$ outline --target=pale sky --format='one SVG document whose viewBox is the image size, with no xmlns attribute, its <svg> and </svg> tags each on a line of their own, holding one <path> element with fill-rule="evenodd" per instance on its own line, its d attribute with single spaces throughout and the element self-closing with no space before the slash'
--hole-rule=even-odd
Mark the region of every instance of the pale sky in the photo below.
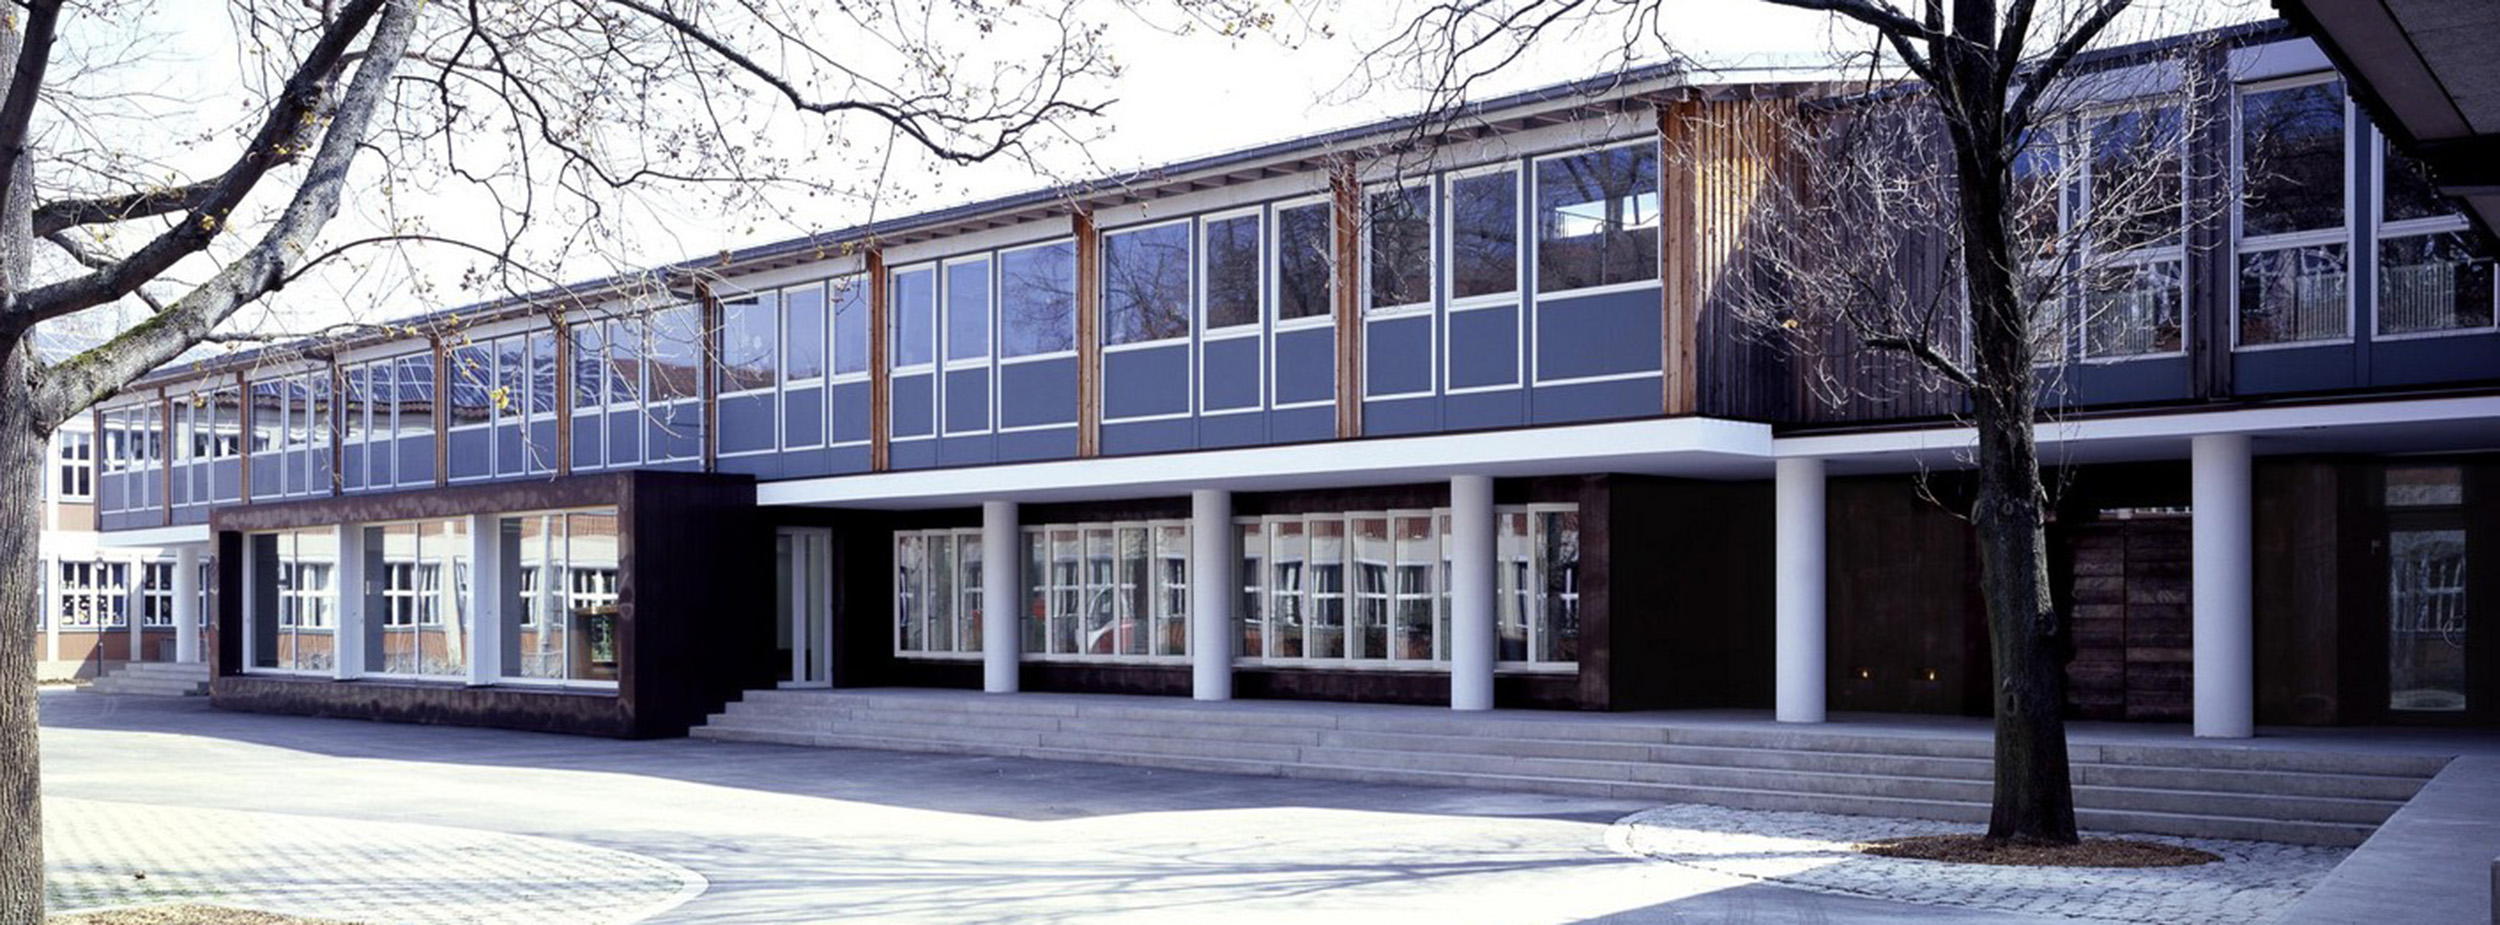
<svg viewBox="0 0 2500 925">
<path fill-rule="evenodd" d="M 1110 30 L 1106 40 L 1123 71 L 1117 79 L 1078 91 L 1086 98 L 1113 102 L 1082 148 L 1064 143 L 1040 155 L 1041 173 L 1022 164 L 997 163 L 965 168 L 931 166 L 908 150 L 897 150 L 875 214 L 890 217 L 1047 186 L 1052 178 L 1073 179 L 1161 164 L 1413 112 L 1418 99 L 1387 88 L 1346 84 L 1365 52 L 1404 21 L 1423 0 L 1354 0 L 1320 7 L 1328 35 L 1290 26 L 1302 38 L 1289 48 L 1264 35 L 1237 40 L 1159 30 L 1102 0 L 1085 0 Z M 155 0 L 154 9 L 132 21 L 148 58 L 122 71 L 114 86 L 151 95 L 129 105 L 148 109 L 147 131 L 121 132 L 109 144 L 157 145 L 167 171 L 202 176 L 222 168 L 235 146 L 214 136 L 184 149 L 163 140 L 231 128 L 247 119 L 239 58 L 222 4 L 191 0 Z M 569 252 L 546 272 L 572 281 L 842 227 L 870 217 L 871 204 L 855 200 L 813 199 L 791 206 L 786 216 L 710 209 L 702 202 L 659 196 L 640 200 L 633 230 L 596 254 Z M 428 249 L 405 261 L 379 260 L 335 267 L 239 314 L 231 327 L 299 333 L 342 320 L 379 321 L 477 301 L 482 293 L 459 286 L 461 274 L 479 262 L 469 254 Z M 1833 17 L 1737 0 L 1665 0 L 1661 27 L 1684 54 L 1712 67 L 1805 66 L 1866 47 L 1865 40 L 1836 26 Z M 340 242 L 382 230 L 392 215 L 420 217 L 431 231 L 481 239 L 495 236 L 489 210 L 472 196 L 399 187 L 384 191 L 363 183 L 325 237 Z M 1597 66 L 1581 43 L 1548 41 L 1480 96 L 1591 76 Z M 2136 26 L 2134 36 L 2272 15 L 2262 0 L 2208 0 L 2160 8 L 2158 23 Z M 751 141 L 761 150 L 789 152 L 823 144 L 821 123 L 784 111 Z M 99 47 L 133 47 L 119 33 L 90 43 Z M 191 279 L 205 274 L 204 265 L 183 268 Z M 801 169 L 853 169 L 822 162 Z M 1279 9 L 1313 8 L 1306 0 Z"/>
</svg>

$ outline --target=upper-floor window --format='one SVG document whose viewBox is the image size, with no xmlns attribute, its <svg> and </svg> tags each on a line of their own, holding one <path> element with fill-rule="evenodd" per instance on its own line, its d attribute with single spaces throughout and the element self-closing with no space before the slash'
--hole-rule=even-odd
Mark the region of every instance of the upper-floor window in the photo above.
<svg viewBox="0 0 2500 925">
<path fill-rule="evenodd" d="M 695 305 L 678 305 L 652 311 L 647 326 L 649 346 L 647 352 L 649 389 L 653 400 L 687 400 L 700 398 L 700 371 L 705 358 L 701 316 Z"/>
<path fill-rule="evenodd" d="M 1452 177 L 1447 202 L 1450 243 L 1450 297 L 1454 303 L 1479 297 L 1514 296 L 1518 288 L 1518 172 L 1510 169 Z"/>
<path fill-rule="evenodd" d="M 2057 255 L 2075 274 L 2066 288 L 2078 310 L 2084 355 L 2092 359 L 2178 353 L 2184 348 L 2185 252 L 2183 235 L 2185 140 L 2178 105 L 2164 102 L 2087 114 L 2062 128 L 2079 146 L 2068 159 L 2077 169 L 2062 172 L 2071 188 L 2062 193 L 2068 207 L 2057 238 L 2071 252 Z"/>
<path fill-rule="evenodd" d="M 2381 166 L 2375 332 L 2382 337 L 2489 329 L 2494 325 L 2495 286 L 2492 255 L 2468 226 L 2457 201 L 2440 195 L 2427 167 L 2380 140 L 2379 150 Z"/>
<path fill-rule="evenodd" d="M 932 363 L 935 357 L 936 275 L 933 267 L 924 266 L 897 271 L 892 276 L 893 310 L 891 363 L 897 369 L 923 366 Z"/>
<path fill-rule="evenodd" d="M 1207 219 L 1203 226 L 1205 256 L 1203 274 L 1206 328 L 1210 331 L 1258 324 L 1262 315 L 1261 265 L 1263 239 L 1261 213 L 1254 211 Z"/>
<path fill-rule="evenodd" d="M 1322 199 L 1277 208 L 1276 230 L 1278 318 L 1281 322 L 1332 315 L 1332 208 L 1329 201 Z"/>
<path fill-rule="evenodd" d="M 805 382 L 821 379 L 825 374 L 826 328 L 824 286 L 819 283 L 782 290 L 779 297 L 782 313 L 783 352 L 780 366 L 783 382 Z"/>
<path fill-rule="evenodd" d="M 91 500 L 93 496 L 94 462 L 94 435 L 87 431 L 60 430 L 55 439 L 57 460 L 55 485 L 56 497 L 63 500 L 80 501 Z"/>
<path fill-rule="evenodd" d="M 864 276 L 856 274 L 837 278 L 830 282 L 828 295 L 832 308 L 832 371 L 837 376 L 866 375 L 869 365 L 869 284 Z"/>
<path fill-rule="evenodd" d="M 1076 277 L 1075 244 L 1071 239 L 1001 252 L 1000 257 L 1002 354 L 1007 357 L 1021 357 L 1073 351 L 1076 346 Z"/>
<path fill-rule="evenodd" d="M 781 298 L 778 292 L 763 292 L 721 302 L 721 321 L 718 389 L 724 395 L 772 388 L 775 383 L 775 369 L 779 365 Z"/>
<path fill-rule="evenodd" d="M 1535 163 L 1538 291 L 1546 293 L 1655 280 L 1659 275 L 1660 185 L 1658 154 L 1652 142 L 1637 143 L 1540 159 Z"/>
<path fill-rule="evenodd" d="M 2346 109 L 2342 84 L 2334 79 L 2306 79 L 2241 88 L 2237 110 L 2238 167 L 2237 332 L 2239 345 L 2256 346 L 2339 340 L 2351 334 L 2345 173 Z"/>
<path fill-rule="evenodd" d="M 1104 234 L 1103 245 L 1103 339 L 1108 346 L 1187 337 L 1190 331 L 1191 227 L 1187 220 Z"/>
<path fill-rule="evenodd" d="M 979 360 L 989 354 L 991 291 L 990 260 L 984 257 L 948 262 L 945 268 L 946 339 L 945 354 L 948 361 Z"/>
<path fill-rule="evenodd" d="M 1432 194 L 1429 185 L 1413 185 L 1374 191 L 1367 197 L 1366 258 L 1369 281 L 1368 306 L 1373 312 L 1428 305 L 1433 299 Z"/>
</svg>

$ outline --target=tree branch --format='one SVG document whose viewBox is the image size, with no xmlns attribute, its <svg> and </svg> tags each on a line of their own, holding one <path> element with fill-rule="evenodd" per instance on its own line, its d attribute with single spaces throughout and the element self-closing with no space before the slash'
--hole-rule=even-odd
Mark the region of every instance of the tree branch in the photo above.
<svg viewBox="0 0 2500 925">
<path fill-rule="evenodd" d="M 350 169 L 412 35 L 423 0 L 363 0 L 354 10 L 380 14 L 364 59 L 321 138 L 304 181 L 264 237 L 168 309 L 40 375 L 33 384 L 33 417 L 47 430 L 87 406 L 108 397 L 135 378 L 172 360 L 205 338 L 239 307 L 274 290 L 310 250 L 325 223 L 337 212 Z M 334 60 L 344 49 L 331 49 L 326 55 Z"/>
<path fill-rule="evenodd" d="M 1861 343 L 1870 348 L 1897 350 L 1906 353 L 1965 389 L 1973 389 L 1977 386 L 1976 378 L 1953 359 L 1942 354 L 1929 339 L 1900 334 L 1886 334 L 1865 336 Z"/>
<path fill-rule="evenodd" d="M 2056 80 L 2067 65 L 2104 31 L 2117 15 L 2130 5 L 2131 0 L 2101 0 L 2099 6 L 2058 43 L 2030 72 L 2021 91 L 2007 111 L 2005 133 L 2008 139 L 2019 138 L 2030 124 L 2031 112 L 2048 86 Z M 2013 71 L 2009 68 L 2002 72 L 2010 75 Z"/>
<path fill-rule="evenodd" d="M 0 202 L 9 202 L 16 182 L 31 181 L 28 172 L 17 169 L 27 154 L 27 138 L 34 109 L 41 97 L 51 50 L 55 42 L 58 18 L 64 0 L 28 0 L 24 36 L 5 100 L 0 98 Z"/>
<path fill-rule="evenodd" d="M 33 212 L 34 234 L 41 237 L 81 225 L 114 223 L 199 208 L 226 179 L 222 177 L 182 186 L 94 198 L 65 200 L 40 204 Z"/>
</svg>

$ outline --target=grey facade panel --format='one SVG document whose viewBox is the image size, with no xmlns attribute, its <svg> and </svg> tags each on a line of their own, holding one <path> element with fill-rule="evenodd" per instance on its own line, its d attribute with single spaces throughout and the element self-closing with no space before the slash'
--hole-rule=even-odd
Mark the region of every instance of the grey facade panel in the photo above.
<svg viewBox="0 0 2500 925">
<path fill-rule="evenodd" d="M 559 444 L 557 423 L 550 418 L 532 422 L 529 426 L 528 443 L 526 447 L 528 472 L 539 474 L 551 473 L 558 468 L 557 451 Z"/>
<path fill-rule="evenodd" d="M 991 429 L 989 392 L 990 370 L 987 366 L 969 369 L 949 370 L 944 373 L 943 399 L 945 412 L 945 432 L 952 434 L 985 431 Z"/>
<path fill-rule="evenodd" d="M 504 424 L 493 427 L 495 449 L 494 474 L 498 477 L 510 477 L 524 475 L 527 471 L 527 451 L 520 424 Z"/>
<path fill-rule="evenodd" d="M 1335 398 L 1335 332 L 1331 327 L 1279 332 L 1274 336 L 1275 358 L 1275 402 L 1280 405 L 1304 402 L 1331 401 Z"/>
<path fill-rule="evenodd" d="M 1400 395 L 1433 391 L 1434 385 L 1434 321 L 1431 315 L 1418 315 L 1368 322 L 1363 344 L 1365 356 L 1366 395 Z"/>
<path fill-rule="evenodd" d="M 607 445 L 606 464 L 611 467 L 633 466 L 642 460 L 642 413 L 632 410 L 611 411 L 607 416 Z"/>
<path fill-rule="evenodd" d="M 1535 376 L 1540 381 L 1660 370 L 1662 359 L 1662 313 L 1660 292 L 1654 288 L 1540 302 L 1535 306 Z"/>
<path fill-rule="evenodd" d="M 368 469 L 366 447 L 358 444 L 350 444 L 341 449 L 344 467 L 342 474 L 342 486 L 345 491 L 363 491 L 367 486 L 367 475 Z"/>
<path fill-rule="evenodd" d="M 1261 406 L 1261 387 L 1264 381 L 1260 366 L 1262 354 L 1259 339 L 1254 336 L 1202 343 L 1200 372 L 1203 408 L 1209 411 L 1256 408 Z"/>
<path fill-rule="evenodd" d="M 596 412 L 573 415 L 571 465 L 578 470 L 595 469 L 603 464 L 606 441 L 603 424 L 604 416 Z M 406 462 L 403 454 L 402 473 L 406 472 Z"/>
<path fill-rule="evenodd" d="M 1154 347 L 1106 353 L 1103 358 L 1104 370 L 1103 412 L 1106 419 L 1114 419 L 1189 413 L 1190 409 L 1190 343 L 1185 339 Z"/>
<path fill-rule="evenodd" d="M 274 456 L 263 454 L 254 457 L 250 463 L 252 495 L 257 498 L 275 497 L 281 489 L 281 461 Z M 123 506 L 126 510 L 140 500 L 135 497 L 126 497 Z M 429 449 L 429 461 L 432 456 Z"/>
<path fill-rule="evenodd" d="M 1002 427 L 1024 427 L 1075 423 L 1078 413 L 1078 372 L 1075 358 L 1063 358 L 1000 366 L 1000 423 Z"/>
</svg>

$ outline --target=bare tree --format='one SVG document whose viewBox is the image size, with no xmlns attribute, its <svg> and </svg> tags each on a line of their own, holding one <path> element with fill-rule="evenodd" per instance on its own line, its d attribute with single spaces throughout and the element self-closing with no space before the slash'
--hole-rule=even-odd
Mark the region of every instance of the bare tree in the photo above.
<svg viewBox="0 0 2500 925">
<path fill-rule="evenodd" d="M 1827 13 L 1871 50 L 1834 54 L 1833 72 L 1856 75 L 1821 89 L 1835 100 L 1784 104 L 1754 153 L 1771 167 L 1749 217 L 1736 311 L 1752 333 L 1815 359 L 1868 363 L 1871 351 L 1908 359 L 1901 387 L 1929 386 L 1962 398 L 1975 433 L 1975 491 L 1967 510 L 1977 540 L 1994 675 L 1995 789 L 1988 839 L 2063 843 L 2077 842 L 2064 721 L 2068 625 L 2052 599 L 2045 528 L 2050 506 L 2034 431 L 2043 414 L 2041 364 L 2079 349 L 2104 354 L 2176 349 L 2179 339 L 2178 262 L 2162 258 L 2181 236 L 2185 113 L 2179 106 L 2097 111 L 2076 62 L 2109 42 L 2121 15 L 2155 17 L 2126 0 L 1927 0 L 1903 8 L 1887 0 L 1762 0 L 1765 4 Z M 1461 115 L 1472 91 L 1538 49 L 1570 40 L 1587 59 L 1622 68 L 1640 56 L 1675 56 L 1676 9 L 1656 0 L 1436 0 L 1372 54 L 1358 82 L 1404 81 L 1423 93 L 1444 127 Z"/>
<path fill-rule="evenodd" d="M 1101 44 L 1102 29 L 1062 2 L 996 4 L 982 0 L 816 4 L 788 0 L 228 0 L 233 58 L 245 123 L 166 138 L 158 128 L 198 101 L 132 83 L 127 72 L 148 57 L 135 35 L 165 10 L 134 0 L 15 0 L 0 30 L 0 402 L 0 572 L 0 600 L 10 613 L 0 637 L 0 925 L 32 925 L 44 917 L 33 624 L 40 592 L 38 498 L 49 436 L 77 413 L 205 343 L 256 334 L 344 333 L 331 314 L 286 307 L 256 326 L 236 313 L 284 287 L 326 285 L 354 300 L 432 296 L 370 285 L 381 256 L 425 248 L 482 258 L 465 283 L 483 298 L 545 288 L 544 267 L 578 268 L 586 255 L 609 254 L 619 267 L 648 260 L 631 236 L 661 194 L 714 221 L 741 215 L 797 221 L 804 202 L 873 206 L 898 186 L 882 170 L 1027 158 L 1043 143 L 1069 140 L 1100 107 L 1083 99 L 1113 68 Z M 36 349 L 37 334 L 83 323 L 101 334 L 70 355 Z M 1184 22 L 1234 33 L 1260 24 L 1183 1 Z M 445 201 L 476 219 L 473 228 L 443 229 L 422 210 Z M 367 224 L 343 235 L 329 229 L 345 203 L 361 207 Z M 757 141 L 770 131 L 806 140 L 775 149 Z M 320 321 L 283 332 L 297 314 Z"/>
</svg>

